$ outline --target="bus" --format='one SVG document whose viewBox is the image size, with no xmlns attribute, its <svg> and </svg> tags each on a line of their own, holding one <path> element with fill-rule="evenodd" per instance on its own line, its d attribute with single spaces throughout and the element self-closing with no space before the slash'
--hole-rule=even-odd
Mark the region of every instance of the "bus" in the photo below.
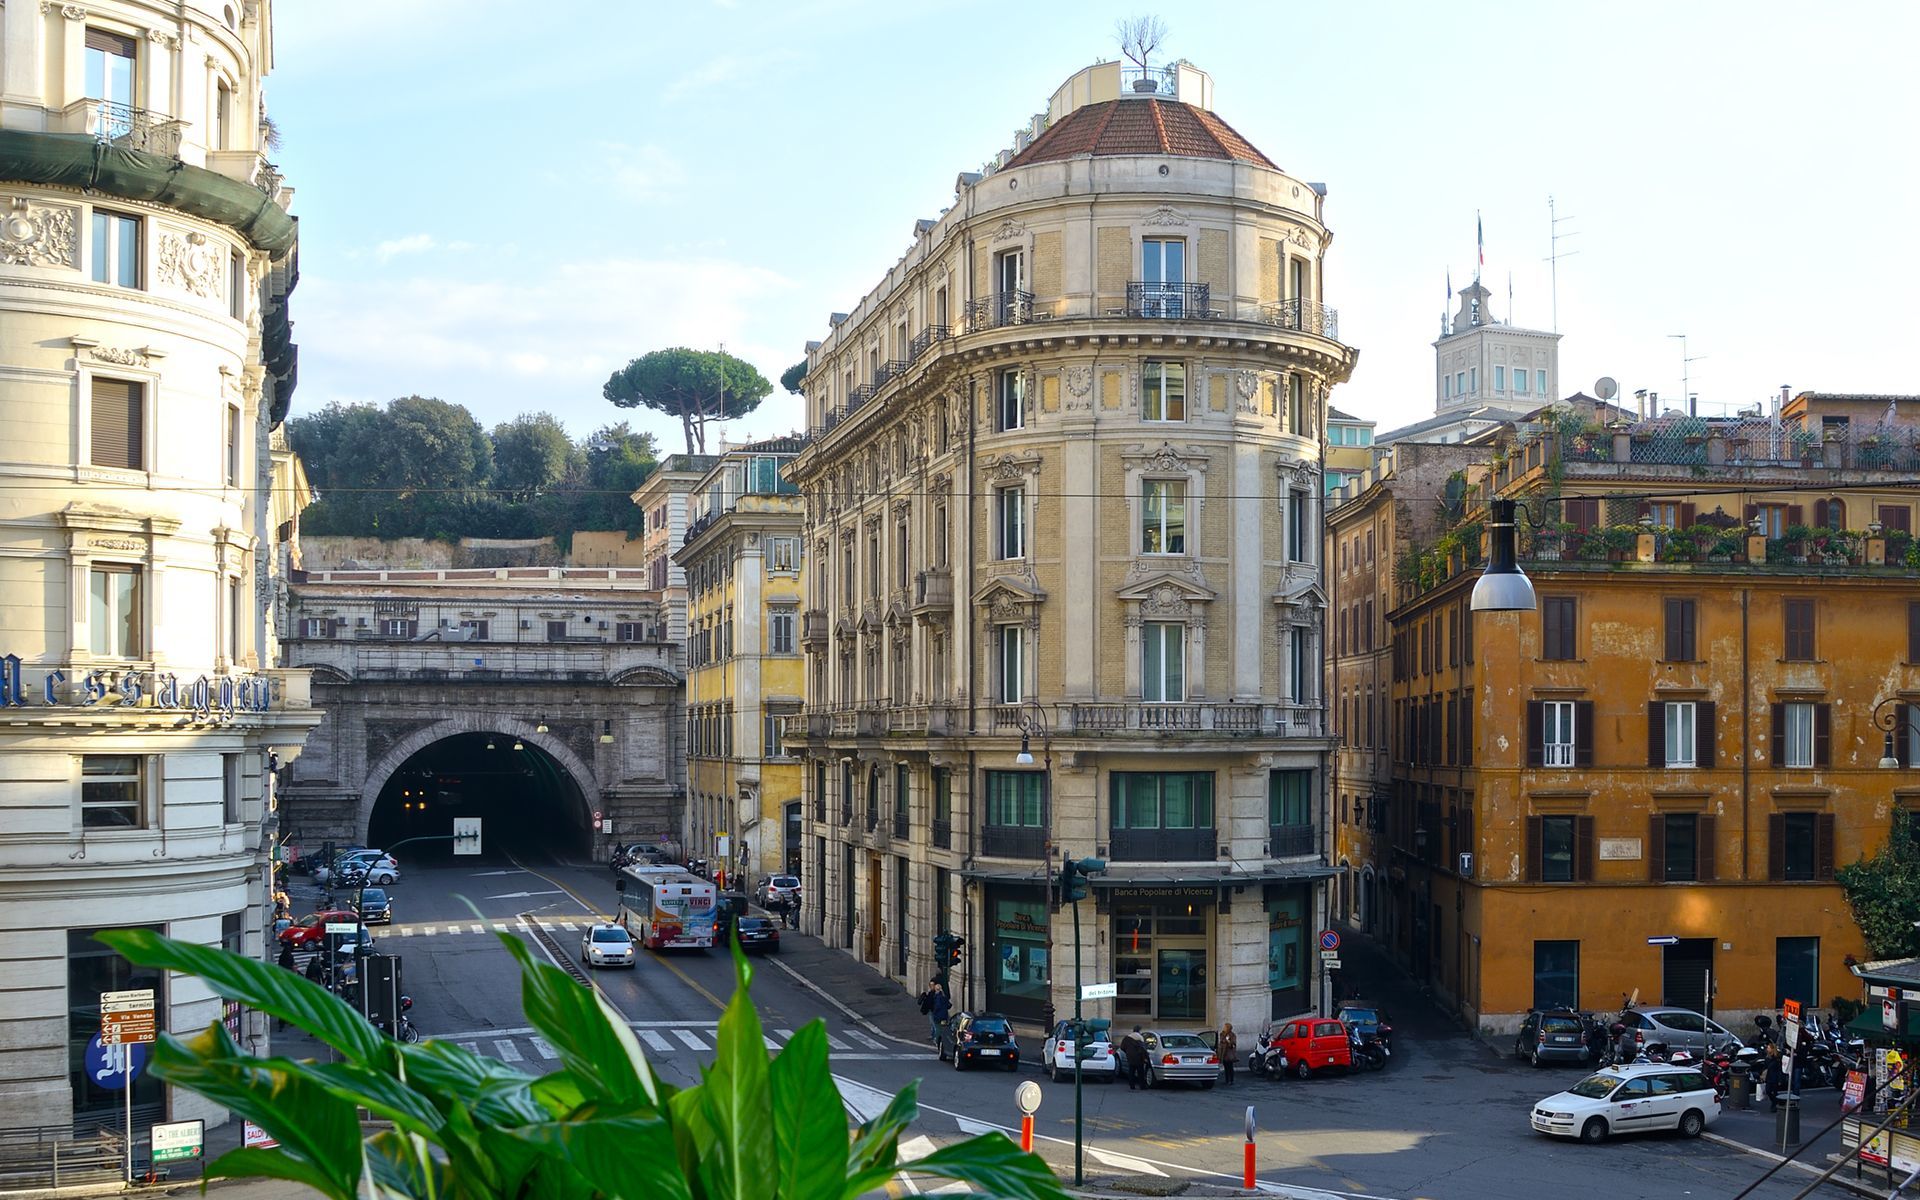
<svg viewBox="0 0 1920 1200">
<path fill-rule="evenodd" d="M 618 883 L 621 887 L 618 921 L 635 939 L 653 950 L 682 947 L 711 948 L 715 943 L 716 891 L 714 884 L 675 867 L 648 865 L 623 867 Z"/>
</svg>

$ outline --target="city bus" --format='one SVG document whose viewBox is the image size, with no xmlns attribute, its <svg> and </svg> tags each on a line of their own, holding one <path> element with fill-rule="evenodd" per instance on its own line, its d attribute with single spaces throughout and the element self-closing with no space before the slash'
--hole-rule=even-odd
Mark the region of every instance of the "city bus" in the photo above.
<svg viewBox="0 0 1920 1200">
<path fill-rule="evenodd" d="M 654 950 L 683 947 L 711 948 L 715 941 L 716 915 L 716 885 L 675 867 L 650 865 L 623 867 L 620 878 L 619 923 L 638 941 Z"/>
</svg>

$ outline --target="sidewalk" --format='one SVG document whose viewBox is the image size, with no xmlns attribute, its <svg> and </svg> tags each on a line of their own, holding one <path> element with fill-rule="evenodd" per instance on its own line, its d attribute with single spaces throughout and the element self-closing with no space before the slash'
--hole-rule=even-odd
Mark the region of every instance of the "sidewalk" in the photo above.
<svg viewBox="0 0 1920 1200">
<path fill-rule="evenodd" d="M 763 968 L 782 969 L 795 981 L 850 1018 L 862 1024 L 872 1033 L 932 1051 L 928 1020 L 918 1009 L 917 994 L 846 952 L 826 945 L 821 939 L 799 930 L 781 929 L 780 954 L 763 959 Z M 1033 1024 L 1030 1032 L 1036 1040 L 1041 1034 L 1040 1026 Z M 1017 1033 L 1026 1034 L 1030 1031 L 1016 1023 Z"/>
<path fill-rule="evenodd" d="M 1800 1131 L 1803 1143 L 1782 1150 L 1776 1116 L 1768 1102 L 1758 1102 L 1749 1110 L 1742 1111 L 1725 1108 L 1704 1137 L 1719 1144 L 1775 1161 L 1791 1153 L 1794 1161 L 1780 1173 L 1805 1182 L 1833 1165 L 1835 1160 L 1846 1155 L 1838 1122 L 1841 1094 L 1838 1089 L 1811 1089 L 1800 1094 Z M 1835 1173 L 1831 1183 L 1866 1196 L 1884 1197 L 1888 1190 L 1868 1177 L 1856 1183 L 1851 1163 Z M 1834 1128 L 1823 1133 L 1831 1122 Z"/>
</svg>

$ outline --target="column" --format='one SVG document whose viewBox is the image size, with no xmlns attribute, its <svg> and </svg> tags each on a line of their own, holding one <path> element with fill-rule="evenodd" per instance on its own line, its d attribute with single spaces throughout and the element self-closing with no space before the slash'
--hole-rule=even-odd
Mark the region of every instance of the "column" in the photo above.
<svg viewBox="0 0 1920 1200">
<path fill-rule="evenodd" d="M 1263 693 L 1262 621 L 1270 607 L 1261 589 L 1265 552 L 1261 540 L 1268 513 L 1264 502 L 1236 497 L 1261 495 L 1262 456 L 1259 444 L 1249 437 L 1234 440 L 1233 464 L 1228 491 L 1233 497 L 1232 560 L 1229 593 L 1232 644 L 1235 648 L 1230 696 L 1234 700 L 1258 700 Z M 1279 515 L 1284 536 L 1285 509 Z"/>
</svg>

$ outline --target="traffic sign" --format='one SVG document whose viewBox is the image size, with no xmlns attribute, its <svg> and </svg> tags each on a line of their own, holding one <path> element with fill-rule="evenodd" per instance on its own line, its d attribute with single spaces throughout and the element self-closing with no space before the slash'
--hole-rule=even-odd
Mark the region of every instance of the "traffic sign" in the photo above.
<svg viewBox="0 0 1920 1200">
<path fill-rule="evenodd" d="M 1039 1108 L 1042 1098 L 1042 1090 L 1037 1082 L 1028 1079 L 1016 1088 L 1016 1103 L 1022 1113 L 1030 1115 Z"/>
<path fill-rule="evenodd" d="M 1113 998 L 1117 996 L 1117 982 L 1107 982 L 1081 985 L 1080 993 L 1081 999 L 1085 1000 L 1092 999 Z"/>
<path fill-rule="evenodd" d="M 1338 961 L 1340 953 L 1336 950 L 1322 950 L 1319 955 L 1323 961 Z"/>
<path fill-rule="evenodd" d="M 1677 945 L 1679 938 L 1674 935 L 1649 936 L 1646 940 L 1648 945 L 1664 947 Z"/>
<path fill-rule="evenodd" d="M 1336 930 L 1328 929 L 1322 931 L 1319 936 L 1319 946 L 1324 951 L 1337 951 L 1341 945 L 1341 936 Z"/>
<path fill-rule="evenodd" d="M 196 1159 L 201 1157 L 204 1144 L 204 1121 L 196 1119 L 150 1125 L 150 1141 L 153 1163 L 159 1163 Z"/>
<path fill-rule="evenodd" d="M 482 851 L 482 819 L 475 817 L 454 817 L 452 831 L 454 840 L 453 851 L 454 855 L 479 855 Z"/>
<path fill-rule="evenodd" d="M 101 1016 L 100 1043 L 105 1046 L 153 1043 L 157 1038 L 153 989 L 135 989 L 102 993 L 100 1002 Z"/>
<path fill-rule="evenodd" d="M 100 1008 L 103 1013 L 132 1011 L 141 1009 L 152 1010 L 155 1004 L 155 993 L 153 989 L 135 989 L 129 990 L 102 992 L 100 999 Z"/>
<path fill-rule="evenodd" d="M 324 927 L 324 932 L 328 934 L 355 934 L 361 926 L 356 922 L 327 922 Z"/>
</svg>

